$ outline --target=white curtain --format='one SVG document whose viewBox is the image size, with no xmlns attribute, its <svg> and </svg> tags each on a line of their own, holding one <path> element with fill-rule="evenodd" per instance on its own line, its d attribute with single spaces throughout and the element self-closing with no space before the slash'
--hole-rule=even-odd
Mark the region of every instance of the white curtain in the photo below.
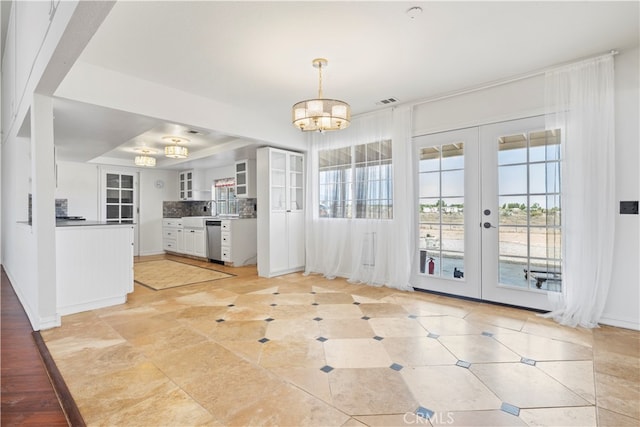
<svg viewBox="0 0 640 427">
<path fill-rule="evenodd" d="M 560 129 L 562 133 L 562 194 L 563 293 L 548 293 L 556 308 L 547 315 L 562 324 L 573 326 L 596 327 L 603 311 L 611 279 L 615 224 L 614 148 L 614 62 L 612 54 L 582 62 L 548 72 L 545 81 L 546 129 Z"/>
<path fill-rule="evenodd" d="M 413 170 L 411 158 L 411 108 L 406 107 L 374 113 L 353 119 L 349 128 L 334 133 L 312 134 L 307 166 L 307 191 L 306 252 L 306 273 L 320 273 L 329 278 L 345 277 L 352 281 L 378 286 L 387 286 L 404 290 L 412 290 L 409 281 L 413 258 L 414 241 L 413 208 Z M 321 217 L 319 213 L 319 151 L 360 145 L 392 139 L 393 201 L 393 219 L 333 218 Z"/>
</svg>

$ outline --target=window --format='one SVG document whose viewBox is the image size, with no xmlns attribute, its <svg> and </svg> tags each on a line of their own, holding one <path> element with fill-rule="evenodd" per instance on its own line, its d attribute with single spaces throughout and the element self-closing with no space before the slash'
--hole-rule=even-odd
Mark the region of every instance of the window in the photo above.
<svg viewBox="0 0 640 427">
<path fill-rule="evenodd" d="M 216 202 L 216 213 L 219 215 L 233 215 L 237 214 L 237 203 L 235 190 L 236 178 L 226 178 L 222 179 L 214 180 L 213 191 L 214 199 Z"/>
<path fill-rule="evenodd" d="M 498 141 L 499 207 L 500 205 L 499 276 L 500 283 L 515 286 L 556 291 L 561 291 L 561 206 L 560 187 L 561 183 L 560 164 L 560 130 L 544 130 L 500 137 Z"/>
<path fill-rule="evenodd" d="M 319 216 L 333 218 L 391 219 L 393 215 L 392 140 L 386 140 L 336 149 L 319 151 Z"/>
<path fill-rule="evenodd" d="M 420 225 L 419 229 L 420 255 L 420 273 L 459 279 L 463 278 L 464 252 L 464 142 L 457 142 L 450 144 L 422 148 L 420 152 L 419 171 L 419 211 Z"/>
</svg>

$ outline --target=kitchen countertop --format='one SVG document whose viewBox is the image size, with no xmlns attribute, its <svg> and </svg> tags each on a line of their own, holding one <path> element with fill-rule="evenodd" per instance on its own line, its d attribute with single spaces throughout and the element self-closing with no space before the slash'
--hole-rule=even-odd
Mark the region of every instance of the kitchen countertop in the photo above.
<svg viewBox="0 0 640 427">
<path fill-rule="evenodd" d="M 119 223 L 102 221 L 84 220 L 77 221 L 71 220 L 57 220 L 56 223 L 56 227 L 62 227 L 85 226 L 134 226 L 134 223 Z"/>
</svg>

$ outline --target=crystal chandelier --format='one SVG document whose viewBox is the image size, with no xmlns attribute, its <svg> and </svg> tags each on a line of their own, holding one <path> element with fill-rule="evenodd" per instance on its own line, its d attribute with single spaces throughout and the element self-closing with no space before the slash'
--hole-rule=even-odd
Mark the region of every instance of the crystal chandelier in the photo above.
<svg viewBox="0 0 640 427">
<path fill-rule="evenodd" d="M 339 100 L 323 98 L 322 89 L 322 68 L 327 66 L 328 62 L 325 58 L 317 58 L 312 61 L 313 67 L 318 68 L 319 78 L 319 83 L 318 98 L 301 101 L 294 105 L 292 111 L 292 124 L 302 131 L 316 131 L 320 132 L 344 129 L 350 125 L 351 113 L 350 106 L 345 102 Z"/>
<path fill-rule="evenodd" d="M 152 150 L 145 147 L 134 150 L 142 153 L 142 155 L 139 155 L 134 158 L 134 162 L 136 166 L 147 167 L 156 167 L 156 159 L 148 155 L 151 154 Z M 155 150 L 153 150 L 153 153 L 155 153 Z"/>
<path fill-rule="evenodd" d="M 188 150 L 186 147 L 178 145 L 180 143 L 186 143 L 190 141 L 186 138 L 175 136 L 166 136 L 162 139 L 171 141 L 174 144 L 165 146 L 165 156 L 170 158 L 179 159 L 183 159 L 188 157 Z"/>
</svg>

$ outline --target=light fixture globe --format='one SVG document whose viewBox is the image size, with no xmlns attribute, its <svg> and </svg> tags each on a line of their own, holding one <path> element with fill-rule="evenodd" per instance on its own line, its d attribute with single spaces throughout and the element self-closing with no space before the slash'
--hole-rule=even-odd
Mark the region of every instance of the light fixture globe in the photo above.
<svg viewBox="0 0 640 427">
<path fill-rule="evenodd" d="M 147 167 L 155 167 L 156 165 L 156 158 L 144 155 L 143 155 L 139 156 L 135 156 L 134 162 L 136 166 Z"/>
<path fill-rule="evenodd" d="M 174 144 L 165 146 L 165 156 L 170 158 L 179 159 L 183 159 L 188 157 L 188 150 L 186 147 L 178 145 L 180 143 L 185 143 L 189 142 L 189 139 L 178 136 L 166 136 L 161 139 L 170 141 Z"/>
<path fill-rule="evenodd" d="M 316 131 L 320 132 L 338 130 L 347 128 L 350 124 L 351 118 L 351 111 L 350 106 L 346 102 L 334 99 L 324 99 L 322 93 L 322 68 L 327 66 L 328 60 L 321 58 L 317 58 L 312 61 L 313 66 L 319 70 L 319 83 L 318 98 L 301 101 L 295 104 L 292 109 L 292 124 L 302 131 Z"/>
<path fill-rule="evenodd" d="M 185 147 L 180 146 L 176 145 L 172 145 L 170 146 L 166 146 L 165 149 L 165 156 L 170 158 L 179 159 L 183 159 L 188 157 L 188 149 Z"/>
</svg>

